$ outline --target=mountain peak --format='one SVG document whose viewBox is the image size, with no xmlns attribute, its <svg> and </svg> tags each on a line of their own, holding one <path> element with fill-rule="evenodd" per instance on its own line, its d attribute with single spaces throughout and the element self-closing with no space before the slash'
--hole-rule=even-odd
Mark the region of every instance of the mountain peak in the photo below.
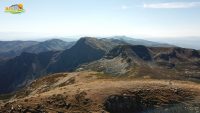
<svg viewBox="0 0 200 113">
<path fill-rule="evenodd" d="M 45 42 L 65 42 L 65 41 L 58 39 L 52 39 L 44 41 Z"/>
<path fill-rule="evenodd" d="M 106 40 L 94 38 L 92 37 L 83 37 L 79 39 L 75 45 L 74 48 L 78 47 L 79 49 L 79 46 L 84 46 L 82 47 L 87 46 L 89 46 L 93 48 L 102 50 L 103 51 L 107 52 L 112 49 L 112 48 L 116 46 L 117 45 L 111 42 L 106 41 Z"/>
<path fill-rule="evenodd" d="M 97 41 L 98 41 L 98 39 L 91 37 L 82 37 L 76 42 L 79 43 L 93 43 Z"/>
</svg>

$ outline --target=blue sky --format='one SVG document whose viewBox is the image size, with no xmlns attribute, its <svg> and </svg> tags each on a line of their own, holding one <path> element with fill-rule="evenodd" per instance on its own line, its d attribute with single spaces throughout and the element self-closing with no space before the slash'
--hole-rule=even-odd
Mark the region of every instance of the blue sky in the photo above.
<svg viewBox="0 0 200 113">
<path fill-rule="evenodd" d="M 200 37 L 200 0 L 0 0 L 0 40 L 6 39 L 17 39 L 33 37 L 63 36 L 83 35 L 92 36 L 101 36 L 124 35 L 130 36 L 153 37 L 161 38 L 164 37 L 186 37 L 190 36 L 195 37 Z M 18 3 L 23 3 L 25 8 L 26 12 L 22 14 L 15 15 L 4 12 L 4 8 L 11 5 Z"/>
</svg>

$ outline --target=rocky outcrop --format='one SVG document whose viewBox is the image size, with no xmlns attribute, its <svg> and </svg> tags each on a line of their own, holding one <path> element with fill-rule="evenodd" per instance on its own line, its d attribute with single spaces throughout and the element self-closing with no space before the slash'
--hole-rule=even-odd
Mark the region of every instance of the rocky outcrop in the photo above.
<svg viewBox="0 0 200 113">
<path fill-rule="evenodd" d="M 153 110 L 156 110 L 163 107 L 165 108 L 169 108 L 173 105 L 177 105 L 180 104 L 181 101 L 186 101 L 190 99 L 190 94 L 185 91 L 181 89 L 175 89 L 171 88 L 173 89 L 164 89 L 166 90 L 158 89 L 146 89 L 135 91 L 126 91 L 124 92 L 120 95 L 112 95 L 108 97 L 105 101 L 104 106 L 105 106 L 105 110 L 109 112 L 110 113 L 134 113 L 149 112 Z M 187 95 L 188 96 L 187 98 L 183 97 Z M 184 106 L 183 104 L 182 107 Z"/>
</svg>

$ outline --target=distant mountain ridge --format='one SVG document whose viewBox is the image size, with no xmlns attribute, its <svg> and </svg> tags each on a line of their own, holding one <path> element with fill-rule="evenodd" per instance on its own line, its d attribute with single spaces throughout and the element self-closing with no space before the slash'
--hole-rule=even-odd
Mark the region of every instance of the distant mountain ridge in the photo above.
<svg viewBox="0 0 200 113">
<path fill-rule="evenodd" d="M 34 53 L 38 53 L 50 51 L 59 51 L 64 50 L 70 48 L 73 44 L 73 42 L 66 42 L 59 39 L 51 39 L 53 40 L 49 40 L 42 42 L 41 42 L 35 45 L 28 47 L 23 50 L 25 52 Z"/>
<path fill-rule="evenodd" d="M 24 48 L 35 45 L 36 44 L 38 44 L 38 42 L 34 41 L 0 41 L 0 58 L 6 58 L 10 57 L 8 58 L 13 57 L 19 55 L 23 50 Z"/>
<path fill-rule="evenodd" d="M 43 42 L 29 41 L 0 41 L 0 59 L 5 59 L 12 58 L 19 55 L 24 52 L 33 53 L 37 53 L 37 54 L 42 52 L 55 51 L 61 51 L 69 48 L 72 47 L 75 42 L 67 42 L 57 39 L 52 39 Z"/>
<path fill-rule="evenodd" d="M 125 36 L 115 36 L 111 37 L 108 37 L 108 39 L 116 39 L 122 41 L 131 45 L 143 45 L 149 47 L 175 47 L 175 45 L 173 45 L 165 43 L 160 43 L 152 41 L 150 41 L 142 39 L 137 39 Z"/>
</svg>

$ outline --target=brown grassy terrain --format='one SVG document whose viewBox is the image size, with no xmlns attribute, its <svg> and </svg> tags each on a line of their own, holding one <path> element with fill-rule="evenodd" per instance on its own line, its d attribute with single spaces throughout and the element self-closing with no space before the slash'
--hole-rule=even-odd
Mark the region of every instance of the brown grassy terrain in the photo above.
<svg viewBox="0 0 200 113">
<path fill-rule="evenodd" d="M 134 112 L 139 113 L 143 111 L 155 113 L 158 112 L 162 113 L 166 112 L 186 113 L 191 113 L 195 112 L 199 110 L 200 94 L 200 84 L 184 81 L 157 80 L 154 79 L 142 78 L 117 77 L 111 77 L 108 75 L 106 76 L 100 73 L 95 72 L 91 72 L 85 71 L 86 72 L 62 73 L 56 74 L 45 77 L 35 81 L 23 90 L 17 92 L 17 94 L 8 101 L 1 104 L 0 113 L 8 113 L 10 112 L 19 113 L 23 112 L 40 113 L 46 112 L 51 113 L 93 113 L 104 113 L 108 112 L 113 113 L 132 113 Z"/>
</svg>

